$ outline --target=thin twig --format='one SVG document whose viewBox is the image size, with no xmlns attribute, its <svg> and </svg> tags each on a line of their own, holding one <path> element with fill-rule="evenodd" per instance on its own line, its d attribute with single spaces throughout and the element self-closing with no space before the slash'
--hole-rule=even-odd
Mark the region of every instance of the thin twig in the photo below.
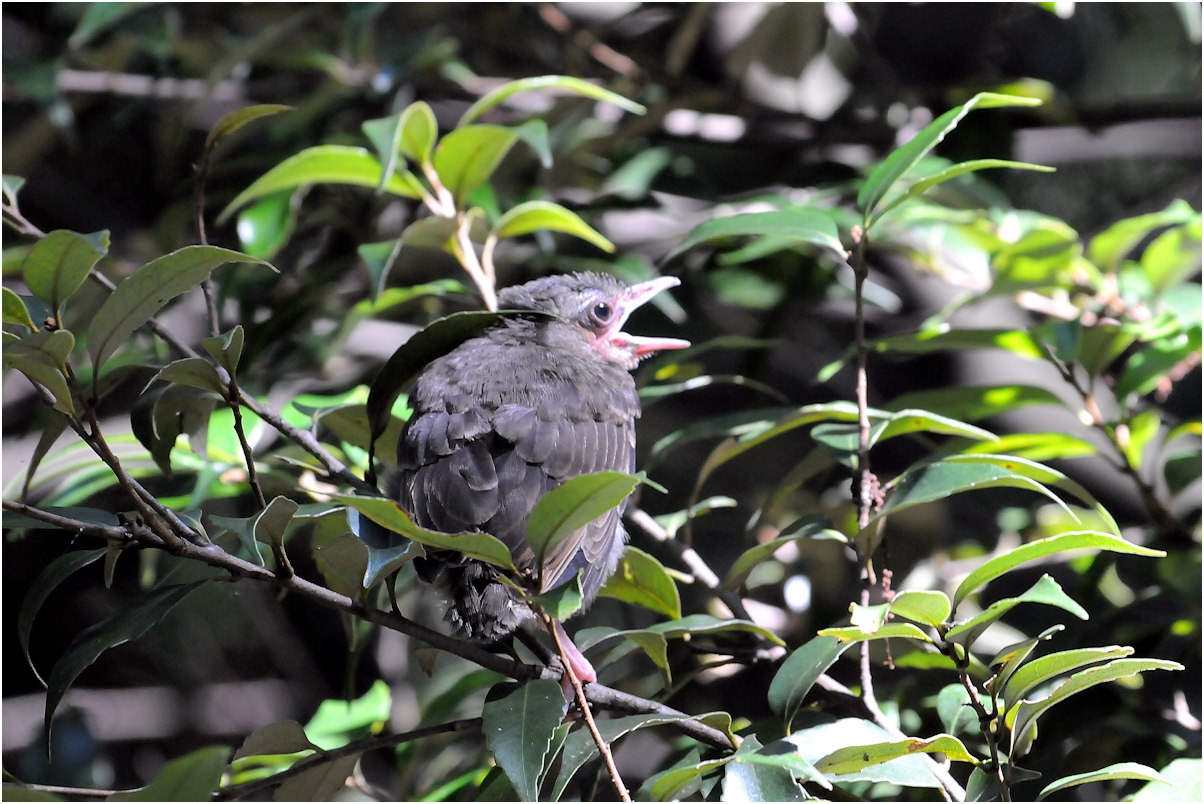
<svg viewBox="0 0 1204 804">
<path fill-rule="evenodd" d="M 539 611 L 545 626 L 552 637 L 563 666 L 562 671 L 571 683 L 585 723 L 606 765 L 612 782 L 622 802 L 631 802 L 631 798 L 615 764 L 610 748 L 598 729 L 582 684 L 569 660 L 567 651 L 560 638 L 560 631 L 552 619 L 546 612 Z"/>
<path fill-rule="evenodd" d="M 339 748 L 325 751 L 300 760 L 281 772 L 242 784 L 219 788 L 214 797 L 215 800 L 237 800 L 288 780 L 323 764 L 385 748 L 390 748 L 434 735 L 481 729 L 482 719 L 478 717 L 455 721 L 405 732 L 379 736 L 352 743 Z"/>
</svg>

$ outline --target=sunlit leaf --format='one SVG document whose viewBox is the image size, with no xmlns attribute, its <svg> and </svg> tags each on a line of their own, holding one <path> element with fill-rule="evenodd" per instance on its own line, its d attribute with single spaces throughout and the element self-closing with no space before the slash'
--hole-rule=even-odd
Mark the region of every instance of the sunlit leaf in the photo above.
<svg viewBox="0 0 1204 804">
<path fill-rule="evenodd" d="M 563 554 L 562 545 L 582 528 L 610 511 L 624 501 L 639 482 L 638 477 L 618 472 L 599 472 L 571 478 L 539 499 L 529 516 L 526 529 L 526 537 L 541 569 L 541 584 L 544 591 L 554 588 L 563 580 L 562 573 L 566 564 L 558 561 L 555 567 L 548 565 L 556 557 Z"/>
<path fill-rule="evenodd" d="M 346 495 L 332 495 L 333 499 L 354 509 L 378 524 L 425 546 L 456 551 L 464 555 L 506 569 L 515 570 L 508 548 L 493 536 L 482 533 L 472 533 L 448 534 L 427 530 L 416 525 L 405 511 L 394 501 L 383 498 Z"/>
<path fill-rule="evenodd" d="M 941 734 L 929 739 L 914 739 L 844 747 L 832 752 L 815 763 L 815 767 L 822 772 L 834 774 L 844 774 L 858 772 L 870 766 L 917 753 L 943 753 L 948 760 L 978 764 L 978 760 L 970 754 L 960 740 L 948 734 Z"/>
<path fill-rule="evenodd" d="M 466 110 L 457 124 L 457 128 L 463 127 L 477 120 L 487 111 L 519 92 L 556 90 L 580 95 L 615 105 L 633 114 L 643 114 L 646 110 L 644 106 L 595 84 L 574 77 L 559 75 L 546 75 L 520 79 L 508 82 L 490 91 L 481 97 Z"/>
<path fill-rule="evenodd" d="M 665 263 L 697 245 L 714 240 L 753 236 L 770 236 L 787 238 L 793 241 L 821 246 L 844 260 L 846 251 L 839 238 L 835 224 L 830 214 L 814 209 L 794 209 L 766 212 L 737 214 L 704 222 L 691 230 L 677 247 L 664 258 Z"/>
<path fill-rule="evenodd" d="M 453 131 L 443 137 L 436 148 L 433 158 L 433 165 L 442 183 L 452 194 L 458 204 L 462 203 L 469 193 L 488 179 L 518 139 L 517 134 L 510 128 L 492 125 L 471 125 Z"/>
<path fill-rule="evenodd" d="M 308 148 L 278 164 L 236 196 L 217 217 L 218 225 L 225 222 L 233 212 L 252 200 L 273 193 L 305 185 L 321 183 L 347 184 L 371 188 L 378 187 L 383 169 L 381 162 L 363 148 L 337 145 L 327 145 Z M 391 175 L 382 188 L 387 192 L 404 197 L 421 198 L 421 187 L 416 178 L 407 171 Z"/>
<path fill-rule="evenodd" d="M 504 213 L 494 226 L 494 233 L 498 239 L 517 236 L 541 230 L 560 231 L 586 240 L 604 251 L 614 252 L 614 245 L 573 212 L 555 203 L 537 200 L 523 203 L 516 206 Z"/>
<path fill-rule="evenodd" d="M 1135 762 L 1120 762 L 1097 770 L 1064 777 L 1047 785 L 1037 796 L 1038 801 L 1044 800 L 1051 794 L 1079 785 L 1129 779 L 1141 780 L 1171 785 L 1169 781 L 1152 768 Z"/>
<path fill-rule="evenodd" d="M 1059 584 L 1050 575 L 1043 575 L 1033 586 L 1019 596 L 1001 599 L 992 603 L 987 609 L 968 620 L 949 629 L 945 636 L 946 640 L 969 647 L 974 644 L 984 631 L 1014 607 L 1022 603 L 1038 603 L 1057 607 L 1067 611 L 1084 620 L 1088 619 L 1088 613 L 1064 592 Z"/>
<path fill-rule="evenodd" d="M 657 559 L 634 546 L 628 546 L 620 559 L 616 572 L 608 579 L 600 590 L 598 595 L 637 604 L 673 619 L 681 619 L 681 604 L 677 585 Z"/>
<path fill-rule="evenodd" d="M 976 108 L 983 109 L 1000 107 L 1041 105 L 1039 99 L 983 92 L 976 95 L 966 102 L 946 112 L 923 129 L 907 143 L 897 149 L 875 167 L 863 183 L 859 192 L 857 202 L 866 222 L 870 221 L 880 202 L 896 183 L 952 131 L 969 112 Z"/>
<path fill-rule="evenodd" d="M 1039 657 L 1021 665 L 1011 676 L 1003 687 L 1004 708 L 1009 709 L 1023 698 L 1051 680 L 1106 661 L 1129 657 L 1135 652 L 1133 648 L 1125 646 L 1111 646 L 1100 648 L 1081 648 L 1057 652 Z"/>
<path fill-rule="evenodd" d="M 1025 544 L 985 561 L 974 570 L 959 584 L 953 599 L 954 610 L 971 593 L 1016 567 L 1043 557 L 1073 550 L 1090 549 L 1155 557 L 1166 556 L 1165 552 L 1142 547 L 1127 542 L 1116 536 L 1096 531 L 1085 530 L 1068 532 Z"/>
</svg>

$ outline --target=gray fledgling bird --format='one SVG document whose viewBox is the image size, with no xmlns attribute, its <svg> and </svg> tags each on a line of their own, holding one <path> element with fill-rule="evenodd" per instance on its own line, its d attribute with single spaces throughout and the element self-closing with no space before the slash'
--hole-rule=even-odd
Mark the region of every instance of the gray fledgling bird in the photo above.
<svg viewBox="0 0 1204 804">
<path fill-rule="evenodd" d="M 665 277 L 629 286 L 608 275 L 581 273 L 543 278 L 499 292 L 499 309 L 526 309 L 553 314 L 503 319 L 430 364 L 419 375 L 410 401 L 414 409 L 399 441 L 400 503 L 418 525 L 442 532 L 488 532 L 506 544 L 519 570 L 538 570 L 525 531 L 530 512 L 543 495 L 573 476 L 607 470 L 633 473 L 635 461 L 635 422 L 641 410 L 631 371 L 643 358 L 662 350 L 684 348 L 690 343 L 679 339 L 635 337 L 621 330 L 630 313 L 661 291 L 679 284 L 677 278 Z M 415 562 L 419 576 L 444 588 L 449 601 L 447 619 L 458 633 L 471 639 L 494 641 L 510 633 L 533 614 L 491 566 L 441 550 Z M 588 604 L 615 569 L 626 542 L 618 508 L 580 529 L 546 559 L 540 575 L 543 592 L 562 586 L 580 572 L 584 602 Z M 592 681 L 592 670 L 586 662 L 578 674 Z"/>
</svg>

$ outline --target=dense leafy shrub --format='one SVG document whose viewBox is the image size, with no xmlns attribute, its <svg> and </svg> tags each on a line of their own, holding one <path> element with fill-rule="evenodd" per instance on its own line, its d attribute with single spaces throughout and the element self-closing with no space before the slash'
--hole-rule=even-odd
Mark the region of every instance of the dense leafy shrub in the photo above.
<svg viewBox="0 0 1204 804">
<path fill-rule="evenodd" d="M 967 137 L 975 122 L 1035 113 L 1048 89 L 1035 82 L 962 95 L 859 171 L 789 170 L 735 191 L 718 177 L 725 157 L 713 141 L 661 142 L 645 121 L 694 108 L 670 88 L 690 20 L 673 29 L 664 75 L 651 78 L 582 28 L 583 52 L 624 76 L 611 84 L 554 74 L 489 84 L 473 78 L 436 27 L 382 57 L 376 86 L 353 76 L 372 59 L 370 21 L 388 12 L 357 6 L 345 14 L 346 51 L 298 50 L 319 59 L 326 84 L 272 91 L 273 104 L 233 103 L 194 145 L 195 183 L 151 232 L 44 230 L 24 201 L 40 178 L 5 176 L 6 267 L 4 363 L 11 379 L 23 374 L 41 407 L 23 417 L 37 439 L 22 475 L 6 479 L 5 524 L 16 544 L 53 545 L 23 586 L 14 630 L 45 690 L 45 743 L 54 759 L 73 755 L 61 733 L 88 730 L 60 712 L 80 681 L 175 626 L 180 656 L 151 658 L 143 673 L 184 689 L 213 681 L 208 646 L 287 644 L 328 660 L 343 688 L 310 691 L 294 715 L 226 731 L 230 739 L 175 747 L 137 797 L 325 799 L 352 788 L 383 798 L 600 798 L 799 800 L 808 797 L 1001 799 L 1150 786 L 1141 795 L 1197 784 L 1199 636 L 1199 409 L 1178 390 L 1200 374 L 1200 214 L 1184 199 L 1079 230 L 1051 213 L 1012 208 L 982 171 L 1048 172 Z M 496 287 L 550 271 L 603 269 L 634 281 L 662 270 L 684 277 L 680 303 L 660 307 L 697 345 L 652 361 L 638 373 L 645 407 L 640 476 L 596 475 L 566 485 L 555 502 L 588 518 L 641 487 L 629 518 L 634 541 L 600 603 L 571 625 L 602 674 L 568 710 L 548 648 L 528 641 L 511 656 L 448 637 L 409 563 L 421 545 L 447 546 L 507 567 L 507 551 L 488 535 L 450 537 L 418 529 L 376 486 L 391 469 L 409 381 L 424 364 L 494 319 Z M 121 33 L 137 31 L 146 60 L 175 40 L 155 28 L 183 19 L 97 5 L 75 23 L 71 46 L 102 68 L 122 56 Z M 52 651 L 38 646 L 50 603 L 74 585 L 107 600 Z M 825 31 L 815 6 L 781 6 L 748 35 L 744 59 L 781 24 Z M 310 23 L 298 41 L 321 44 L 334 18 L 319 6 L 282 19 L 257 45 Z M 928 310 L 904 305 L 906 283 L 940 285 Z M 572 528 L 549 505 L 536 539 L 550 543 Z M 481 30 L 534 10 L 486 6 Z M 573 614 L 571 594 L 538 601 L 553 617 Z M 551 32 L 571 23 L 552 7 L 538 8 Z M 60 771 L 30 780 L 90 787 Z M 296 633 L 266 637 L 286 611 Z M 353 86 L 371 100 L 353 106 L 338 89 Z M 643 231 L 656 214 L 679 231 Z M 709 180 L 726 186 L 723 200 L 699 189 Z M 971 383 L 952 372 L 987 364 Z"/>
</svg>

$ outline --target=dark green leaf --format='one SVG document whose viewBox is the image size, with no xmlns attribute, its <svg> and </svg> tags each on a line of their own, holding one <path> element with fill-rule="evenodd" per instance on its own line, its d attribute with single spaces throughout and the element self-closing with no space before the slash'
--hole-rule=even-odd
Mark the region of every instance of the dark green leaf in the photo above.
<svg viewBox="0 0 1204 804">
<path fill-rule="evenodd" d="M 292 111 L 295 107 L 279 104 L 262 104 L 244 107 L 229 113 L 219 120 L 210 130 L 207 136 L 204 148 L 206 152 L 212 151 L 220 141 L 254 120 L 288 111 Z"/>
<path fill-rule="evenodd" d="M 1021 595 L 995 601 L 987 609 L 968 620 L 953 627 L 945 635 L 947 640 L 960 644 L 968 648 L 976 642 L 983 632 L 1014 607 L 1022 603 L 1037 603 L 1058 607 L 1084 620 L 1088 619 L 1088 613 L 1064 592 L 1059 584 L 1050 575 L 1043 575 L 1036 583 Z"/>
<path fill-rule="evenodd" d="M 34 665 L 29 652 L 29 643 L 34 619 L 50 593 L 75 572 L 95 562 L 109 552 L 110 548 L 101 548 L 88 551 L 72 551 L 60 556 L 50 563 L 34 580 L 25 598 L 22 602 L 17 621 L 18 635 L 22 650 L 28 664 L 40 683 L 46 685 Z M 113 521 L 105 523 L 116 525 L 116 517 L 106 516 Z M 6 512 L 5 528 L 12 527 L 12 523 L 8 521 Z M 54 511 L 65 516 L 70 515 L 62 511 Z"/>
<path fill-rule="evenodd" d="M 354 772 L 360 757 L 357 753 L 328 761 L 317 761 L 305 770 L 283 781 L 273 794 L 273 799 L 277 801 L 333 801 L 339 792 L 348 786 L 347 781 Z"/>
<path fill-rule="evenodd" d="M 568 735 L 561 754 L 560 767 L 556 781 L 551 793 L 551 800 L 558 801 L 566 786 L 578 769 L 598 752 L 590 731 L 583 728 L 575 731 Z M 664 715 L 638 714 L 618 717 L 598 721 L 597 725 L 605 743 L 612 744 L 627 734 L 638 729 L 691 719 L 685 715 Z"/>
<path fill-rule="evenodd" d="M 741 554 L 731 566 L 723 582 L 723 588 L 736 591 L 745 581 L 754 568 L 770 558 L 779 549 L 785 544 L 801 539 L 835 539 L 841 541 L 845 540 L 844 535 L 832 529 L 832 522 L 825 517 L 817 516 L 806 516 L 783 529 L 779 535 L 770 541 L 757 544 Z"/>
<path fill-rule="evenodd" d="M 402 153 L 400 146 L 402 136 L 401 123 L 402 114 L 398 113 L 386 118 L 364 121 L 361 125 L 362 130 L 373 145 L 382 164 L 382 168 L 376 188 L 378 192 L 383 190 L 389 178 L 393 176 Z"/>
<path fill-rule="evenodd" d="M 251 756 L 294 753 L 318 748 L 309 739 L 301 725 L 295 720 L 284 720 L 259 728 L 247 737 L 234 755 L 234 759 Z"/>
<path fill-rule="evenodd" d="M 100 366 L 143 324 L 173 298 L 195 287 L 207 278 L 215 268 L 227 263 L 252 263 L 270 266 L 266 261 L 231 250 L 210 246 L 188 246 L 147 263 L 121 282 L 97 312 L 88 328 L 88 346 L 95 372 L 99 373 Z"/>
<path fill-rule="evenodd" d="M 244 341 L 244 331 L 241 325 L 236 325 L 231 331 L 224 336 L 206 338 L 202 340 L 202 346 L 232 377 L 236 375 L 236 371 L 242 352 Z"/>
<path fill-rule="evenodd" d="M 21 268 L 23 277 L 31 292 L 48 304 L 56 317 L 60 317 L 63 302 L 82 285 L 92 268 L 108 252 L 109 242 L 108 230 L 85 236 L 69 230 L 56 230 L 49 233 L 32 247 L 23 260 Z"/>
<path fill-rule="evenodd" d="M 801 708 L 810 690 L 818 678 L 830 668 L 849 645 L 831 637 L 815 637 L 792 653 L 777 671 L 768 689 L 768 702 L 771 709 L 782 717 L 788 728 L 790 723 Z"/>
<path fill-rule="evenodd" d="M 946 112 L 923 129 L 910 141 L 894 151 L 874 168 L 862 185 L 857 201 L 865 222 L 869 222 L 879 203 L 899 180 L 906 174 L 956 127 L 964 116 L 977 107 L 981 109 L 1012 106 L 1033 106 L 1041 104 L 1038 99 L 983 92 L 976 95 L 966 102 Z"/>
<path fill-rule="evenodd" d="M 487 746 L 518 792 L 520 800 L 537 801 L 539 792 L 539 782 L 543 775 L 553 733 L 560 724 L 566 710 L 566 703 L 559 684 L 549 679 L 531 681 L 517 686 L 507 683 L 494 688 L 482 711 L 482 728 Z"/>
<path fill-rule="evenodd" d="M 919 196 L 933 187 L 965 174 L 982 170 L 1003 168 L 1045 172 L 1054 172 L 1055 168 L 1029 163 L 995 159 L 978 159 L 952 165 L 937 172 L 926 176 L 912 184 L 904 193 L 880 206 L 873 218 L 875 220 L 905 201 Z"/>
<path fill-rule="evenodd" d="M 218 216 L 217 223 L 222 225 L 233 212 L 252 200 L 269 194 L 310 184 L 323 183 L 346 184 L 374 188 L 379 184 L 383 169 L 381 163 L 365 149 L 351 146 L 327 145 L 309 148 L 287 159 L 269 171 L 240 193 Z M 385 191 L 402 197 L 421 198 L 421 187 L 416 178 L 408 172 L 392 174 L 383 186 Z"/>
<path fill-rule="evenodd" d="M 71 391 L 67 383 L 65 368 L 67 358 L 74 345 L 74 336 L 68 330 L 35 330 L 22 338 L 5 344 L 3 351 L 3 364 L 19 371 L 28 378 L 46 389 L 54 398 L 53 408 L 68 415 L 75 416 L 75 408 Z"/>
<path fill-rule="evenodd" d="M 125 603 L 109 618 L 82 631 L 72 641 L 54 668 L 48 681 L 44 725 L 47 742 L 50 736 L 53 716 L 63 696 L 74 680 L 104 652 L 110 648 L 138 638 L 160 621 L 178 603 L 191 592 L 207 583 L 211 579 L 203 579 L 188 584 L 160 587 Z"/>
<path fill-rule="evenodd" d="M 150 381 L 148 385 L 158 380 L 184 385 L 224 395 L 225 390 L 212 364 L 203 358 L 195 357 L 179 359 L 170 363 L 158 372 Z"/>
</svg>

